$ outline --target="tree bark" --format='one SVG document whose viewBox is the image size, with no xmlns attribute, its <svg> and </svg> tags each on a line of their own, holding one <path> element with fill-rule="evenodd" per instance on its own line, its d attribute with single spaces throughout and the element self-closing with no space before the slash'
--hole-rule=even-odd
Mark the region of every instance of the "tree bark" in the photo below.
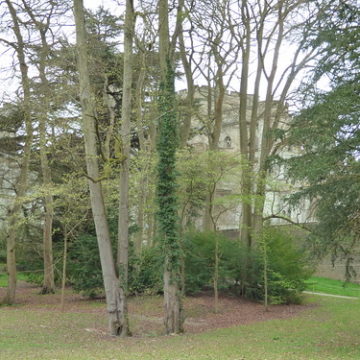
<svg viewBox="0 0 360 360">
<path fill-rule="evenodd" d="M 181 25 L 181 30 L 179 34 L 179 40 L 180 52 L 181 58 L 185 73 L 187 85 L 186 105 L 185 116 L 183 119 L 183 123 L 180 130 L 180 146 L 181 148 L 185 147 L 189 137 L 191 126 L 191 120 L 193 115 L 193 111 L 195 90 L 193 75 L 191 65 L 191 61 L 188 61 L 186 54 L 183 32 Z"/>
<path fill-rule="evenodd" d="M 15 301 L 17 277 L 16 272 L 16 242 L 18 227 L 22 205 L 22 199 L 26 193 L 28 182 L 28 176 L 31 151 L 31 147 L 33 139 L 33 131 L 31 117 L 31 102 L 30 83 L 28 75 L 28 67 L 26 63 L 24 50 L 25 46 L 21 32 L 16 12 L 10 0 L 6 0 L 7 5 L 13 22 L 13 30 L 18 43 L 14 46 L 19 62 L 21 77 L 21 83 L 23 91 L 23 109 L 26 135 L 24 148 L 21 163 L 19 176 L 17 180 L 15 197 L 14 202 L 8 213 L 9 222 L 7 234 L 7 262 L 8 284 L 7 291 L 3 303 L 12 305 Z"/>
<path fill-rule="evenodd" d="M 164 311 L 165 309 L 164 320 L 166 334 L 179 333 L 183 331 L 183 321 L 181 291 L 180 287 L 181 279 L 181 261 L 179 235 L 177 232 L 178 220 L 175 181 L 175 156 L 177 144 L 176 123 L 177 119 L 176 112 L 174 108 L 175 104 L 174 73 L 172 66 L 170 54 L 171 50 L 169 45 L 168 4 L 167 0 L 159 0 L 159 47 L 161 78 L 161 84 L 159 93 L 159 112 L 160 114 L 158 150 L 159 154 L 159 160 L 158 171 L 159 177 L 157 190 L 159 207 L 158 217 L 159 223 L 159 230 L 162 240 L 162 246 L 164 250 Z"/>
<path fill-rule="evenodd" d="M 99 180 L 98 156 L 96 148 L 96 133 L 94 119 L 94 97 L 91 90 L 88 67 L 88 61 L 83 1 L 81 0 L 74 0 L 74 10 L 76 29 L 76 34 L 78 58 L 78 65 L 80 88 L 80 99 L 82 111 L 82 127 L 84 135 L 86 164 L 89 181 L 88 181 L 90 192 L 91 205 L 95 226 L 100 256 L 109 320 L 109 326 L 110 334 L 114 336 L 121 335 L 123 330 L 123 323 L 121 322 L 123 318 L 120 291 L 117 278 L 106 214 L 104 201 L 101 184 Z"/>
<path fill-rule="evenodd" d="M 251 246 L 251 202 L 250 198 L 251 190 L 251 175 L 250 154 L 250 148 L 251 128 L 248 132 L 248 119 L 247 115 L 248 95 L 248 81 L 249 73 L 251 32 L 249 15 L 247 9 L 247 1 L 243 1 L 241 8 L 242 19 L 245 27 L 245 42 L 242 40 L 242 66 L 240 88 L 239 122 L 240 142 L 240 152 L 243 158 L 247 163 L 247 167 L 242 170 L 241 175 L 241 192 L 243 197 L 240 228 L 240 241 L 245 244 L 250 248 Z"/>
<path fill-rule="evenodd" d="M 130 144 L 130 127 L 132 104 L 131 105 L 132 93 L 132 63 L 133 59 L 132 52 L 134 28 L 135 24 L 133 4 L 133 0 L 126 0 L 126 9 L 124 33 L 124 59 L 123 82 L 123 90 L 121 126 L 121 132 L 123 161 L 121 165 L 120 178 L 119 216 L 118 223 L 118 254 L 117 259 L 119 271 L 121 307 L 122 320 L 121 318 L 122 328 L 121 336 L 127 336 L 130 334 L 128 318 L 127 300 L 128 288 L 128 270 L 129 226 L 129 178 Z"/>
<path fill-rule="evenodd" d="M 266 180 L 267 176 L 268 168 L 267 160 L 271 149 L 271 136 L 272 120 L 273 98 L 273 89 L 275 77 L 277 70 L 280 52 L 280 48 L 284 35 L 283 5 L 281 1 L 279 4 L 277 26 L 279 27 L 272 60 L 272 66 L 268 80 L 263 121 L 263 126 L 260 147 L 259 164 L 257 185 L 256 188 L 257 200 L 255 203 L 253 218 L 253 228 L 255 236 L 260 236 L 263 228 L 263 215 L 265 203 Z"/>
<path fill-rule="evenodd" d="M 39 115 L 40 160 L 43 185 L 44 189 L 47 193 L 44 197 L 44 214 L 43 239 L 44 279 L 41 294 L 55 293 L 52 240 L 52 231 L 54 211 L 53 198 L 51 191 L 52 181 L 51 172 L 48 159 L 46 143 L 47 142 L 46 131 L 48 112 L 50 109 L 49 101 L 50 91 L 49 83 L 46 74 L 46 63 L 49 52 L 49 47 L 46 36 L 49 30 L 50 20 L 55 5 L 51 3 L 51 8 L 48 14 L 42 22 L 38 21 L 31 8 L 25 0 L 21 0 L 25 9 L 39 33 L 41 42 L 41 48 L 39 52 L 39 63 L 40 87 L 41 95 Z"/>
<path fill-rule="evenodd" d="M 65 294 L 67 267 L 67 261 L 68 241 L 68 228 L 65 224 L 63 235 L 64 233 L 64 239 L 63 258 L 62 278 L 61 289 L 61 301 L 60 303 L 61 311 L 64 311 L 65 305 Z"/>
<path fill-rule="evenodd" d="M 41 166 L 44 188 L 47 193 L 44 198 L 45 204 L 45 208 L 43 232 L 43 245 L 44 267 L 44 280 L 41 292 L 43 294 L 54 293 L 55 291 L 52 242 L 52 232 L 54 211 L 53 198 L 51 193 L 52 181 L 51 172 L 48 159 L 46 141 L 47 143 L 46 130 L 47 117 L 49 108 L 49 101 L 50 91 L 47 77 L 46 76 L 46 59 L 48 52 L 48 46 L 43 28 L 39 27 L 39 31 L 41 36 L 42 47 L 40 57 L 39 71 L 40 75 L 42 92 L 42 101 L 41 112 L 39 118 L 40 153 Z"/>
</svg>

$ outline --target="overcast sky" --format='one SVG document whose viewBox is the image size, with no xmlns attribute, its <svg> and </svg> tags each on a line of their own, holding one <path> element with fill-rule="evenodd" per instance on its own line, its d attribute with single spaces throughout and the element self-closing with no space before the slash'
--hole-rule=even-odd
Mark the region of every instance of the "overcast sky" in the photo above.
<svg viewBox="0 0 360 360">
<path fill-rule="evenodd" d="M 1 83 L 0 90 L 0 100 L 9 101 L 9 99 L 13 98 L 14 93 L 19 86 L 19 72 L 14 73 L 13 66 L 14 59 L 11 55 L 14 53 L 13 49 L 6 51 L 7 48 L 0 42 L 0 48 L 1 58 L 0 67 L 1 71 L 0 76 Z M 112 14 L 120 16 L 124 10 L 124 6 L 119 6 L 115 0 L 84 0 L 84 3 L 87 8 L 94 10 L 100 6 L 104 6 L 106 8 L 111 9 Z M 289 45 L 281 54 L 279 67 L 280 69 L 285 66 L 286 62 L 293 52 Z M 231 90 L 238 90 L 238 80 L 236 76 L 230 84 Z M 176 86 L 178 90 L 185 88 L 185 81 L 178 80 Z M 73 27 L 69 26 L 68 28 L 65 27 L 63 31 L 69 33 L 73 31 Z M 326 88 L 328 83 L 324 80 L 321 84 L 321 88 Z M 73 25 L 73 20 L 70 16 L 69 21 L 69 25 Z M 264 98 L 265 87 L 264 86 L 261 95 Z M 293 87 L 299 85 L 299 80 Z M 17 60 L 15 57 L 15 61 L 17 64 Z M 0 36 L 5 36 L 2 33 Z"/>
</svg>

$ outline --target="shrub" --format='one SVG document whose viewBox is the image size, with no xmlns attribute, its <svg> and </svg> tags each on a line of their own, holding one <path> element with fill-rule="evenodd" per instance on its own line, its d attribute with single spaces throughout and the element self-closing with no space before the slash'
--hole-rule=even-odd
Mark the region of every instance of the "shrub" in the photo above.
<svg viewBox="0 0 360 360">
<path fill-rule="evenodd" d="M 185 281 L 186 293 L 190 294 L 194 294 L 202 290 L 212 287 L 215 265 L 215 254 L 216 242 L 218 242 L 219 256 L 219 289 L 224 289 L 228 288 L 234 284 L 240 276 L 241 263 L 239 260 L 241 256 L 241 250 L 237 243 L 228 239 L 220 233 L 208 232 L 190 232 L 185 235 L 184 239 L 185 261 Z"/>
<path fill-rule="evenodd" d="M 69 258 L 68 273 L 70 281 L 74 289 L 86 296 L 91 297 L 101 296 L 104 292 L 101 265 L 96 236 L 89 234 L 85 234 L 78 237 L 73 243 L 69 252 Z M 162 288 L 162 262 L 159 248 L 145 248 L 139 257 L 135 256 L 133 249 L 132 243 L 129 243 L 129 281 L 128 286 L 130 294 L 159 293 Z M 114 254 L 115 253 L 116 243 L 115 239 L 113 239 Z"/>
<path fill-rule="evenodd" d="M 68 277 L 75 291 L 80 292 L 86 296 L 95 297 L 103 293 L 103 283 L 101 266 L 96 236 L 89 234 L 84 234 L 76 238 L 71 247 L 68 258 Z"/>
<path fill-rule="evenodd" d="M 138 258 L 134 254 L 130 257 L 129 276 L 129 290 L 130 294 L 157 294 L 161 292 L 163 286 L 162 281 L 163 265 L 161 252 L 159 247 L 154 247 L 150 248 L 144 248 Z"/>
<path fill-rule="evenodd" d="M 195 232 L 186 234 L 184 244 L 186 258 L 185 265 L 186 293 L 193 294 L 212 287 L 215 260 L 215 244 L 218 240 L 219 250 L 219 289 L 228 289 L 251 299 L 260 301 L 264 300 L 264 268 L 263 264 L 264 256 L 260 241 L 255 249 L 249 251 L 245 246 L 241 246 L 238 241 L 231 240 L 218 233 L 208 232 Z M 287 233 L 275 228 L 265 228 L 263 238 L 266 242 L 268 266 L 268 293 L 270 303 L 298 303 L 300 299 L 299 295 L 305 287 L 304 281 L 311 275 L 311 270 L 307 265 L 305 254 L 294 246 L 292 237 Z"/>
<path fill-rule="evenodd" d="M 305 280 L 311 276 L 312 270 L 308 264 L 306 253 L 298 248 L 294 243 L 294 238 L 287 232 L 274 227 L 269 227 L 264 229 L 262 240 L 262 244 L 266 243 L 267 248 L 268 266 L 268 289 L 269 301 L 274 304 L 293 303 L 298 303 L 301 301 L 300 294 L 305 288 Z M 263 269 L 261 270 L 262 277 L 259 280 L 260 287 L 258 297 L 263 300 L 263 289 L 264 285 L 263 274 Z M 264 253 L 262 251 L 262 246 L 259 246 L 259 261 L 263 262 Z"/>
</svg>

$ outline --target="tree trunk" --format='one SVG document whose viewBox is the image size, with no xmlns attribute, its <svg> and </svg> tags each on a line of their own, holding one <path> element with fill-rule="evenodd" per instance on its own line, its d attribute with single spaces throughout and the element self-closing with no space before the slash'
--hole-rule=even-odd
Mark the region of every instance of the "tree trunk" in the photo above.
<svg viewBox="0 0 360 360">
<path fill-rule="evenodd" d="M 243 158 L 247 163 L 247 167 L 242 170 L 241 175 L 241 192 L 243 196 L 240 229 L 240 241 L 245 244 L 250 248 L 251 246 L 251 191 L 251 175 L 250 154 L 250 135 L 248 129 L 247 107 L 248 103 L 248 81 L 249 73 L 250 49 L 251 31 L 246 9 L 246 1 L 242 2 L 241 12 L 243 21 L 245 25 L 245 43 L 242 47 L 242 65 L 240 89 L 239 121 L 240 143 L 240 152 Z"/>
<path fill-rule="evenodd" d="M 67 259 L 68 239 L 68 232 L 67 227 L 65 224 L 64 231 L 64 239 L 63 258 L 63 263 L 62 276 L 61 295 L 61 311 L 64 311 L 65 303 L 65 291 L 66 283 L 67 263 Z"/>
<path fill-rule="evenodd" d="M 121 318 L 122 328 L 121 336 L 127 336 L 130 334 L 128 318 L 127 300 L 128 286 L 128 270 L 129 224 L 129 181 L 130 133 L 130 125 L 132 105 L 131 103 L 132 95 L 132 50 L 134 29 L 135 23 L 134 17 L 133 0 L 126 0 L 126 9 L 124 35 L 124 59 L 123 82 L 123 89 L 121 127 L 122 150 L 123 158 L 120 174 L 120 189 L 119 208 L 118 231 L 118 254 L 117 259 L 119 270 L 121 308 L 122 320 Z"/>
<path fill-rule="evenodd" d="M 180 53 L 185 73 L 187 85 L 186 105 L 185 116 L 183 120 L 183 123 L 180 130 L 180 146 L 181 148 L 185 147 L 189 137 L 191 126 L 191 122 L 193 114 L 193 110 L 195 90 L 193 75 L 191 67 L 191 62 L 187 58 L 186 51 L 182 29 L 181 25 L 181 30 L 179 34 Z"/>
<path fill-rule="evenodd" d="M 46 135 L 47 112 L 49 108 L 49 100 L 48 102 L 49 90 L 48 81 L 46 77 L 45 66 L 46 57 L 48 52 L 45 34 L 43 34 L 40 29 L 43 49 L 41 51 L 39 72 L 40 74 L 43 99 L 39 119 L 40 152 L 41 167 L 43 180 L 43 185 L 48 194 L 44 196 L 45 206 L 45 211 L 43 231 L 43 244 L 44 266 L 44 280 L 41 292 L 43 294 L 54 293 L 55 291 L 52 242 L 52 230 L 54 209 L 53 208 L 53 197 L 51 193 L 51 188 L 52 184 L 51 173 L 48 160 L 46 142 L 47 142 Z"/>
<path fill-rule="evenodd" d="M 222 67 L 219 64 L 220 67 L 217 73 L 218 80 L 217 81 L 217 91 L 214 112 L 214 123 L 212 131 L 209 138 L 209 147 L 210 151 L 217 151 L 219 147 L 219 141 L 221 133 L 223 117 L 223 104 L 225 93 L 225 87 L 223 81 Z M 211 189 L 210 193 L 206 195 L 204 207 L 203 224 L 203 230 L 206 231 L 208 230 L 213 231 L 215 230 L 214 225 L 212 221 L 212 215 L 216 190 L 216 186 L 215 189 Z M 211 94 L 208 98 L 208 108 L 211 107 Z M 207 92 L 211 93 L 210 87 Z M 211 112 L 209 108 L 208 109 L 208 113 Z"/>
<path fill-rule="evenodd" d="M 179 235 L 177 231 L 178 220 L 176 190 L 176 173 L 175 169 L 177 140 L 177 117 L 175 109 L 175 92 L 174 85 L 175 75 L 172 68 L 169 45 L 168 5 L 167 0 L 159 0 L 159 48 L 160 58 L 161 80 L 159 95 L 159 139 L 157 147 L 159 155 L 158 174 L 158 183 L 157 190 L 159 209 L 158 213 L 159 231 L 164 251 L 164 311 L 165 309 L 164 321 L 165 329 L 167 334 L 182 332 L 183 328 L 182 302 L 180 285 L 181 281 L 181 247 L 179 241 Z"/>
<path fill-rule="evenodd" d="M 214 266 L 214 276 L 213 280 L 214 296 L 214 309 L 215 313 L 218 313 L 219 307 L 218 303 L 219 303 L 218 289 L 219 271 L 219 241 L 218 236 L 216 236 L 215 241 L 215 248 L 214 261 L 215 259 Z"/>
<path fill-rule="evenodd" d="M 46 63 L 49 52 L 49 48 L 46 35 L 49 30 L 50 18 L 53 9 L 55 5 L 51 3 L 51 10 L 43 22 L 38 21 L 31 8 L 25 0 L 21 0 L 25 9 L 39 33 L 41 41 L 41 47 L 39 53 L 39 68 L 41 97 L 39 115 L 39 133 L 40 157 L 42 177 L 43 186 L 47 193 L 44 197 L 44 214 L 43 237 L 44 279 L 41 294 L 55 293 L 52 243 L 53 209 L 53 197 L 51 193 L 51 189 L 52 181 L 47 152 L 46 141 L 47 143 L 46 133 L 46 129 L 48 113 L 50 109 L 49 103 L 50 91 L 48 80 L 46 76 Z"/>
<path fill-rule="evenodd" d="M 21 83 L 23 91 L 23 110 L 26 136 L 22 159 L 21 162 L 20 171 L 16 186 L 16 193 L 13 205 L 10 209 L 8 214 L 9 222 L 7 237 L 7 263 L 8 283 L 7 292 L 2 303 L 11 304 L 15 303 L 16 287 L 17 280 L 16 275 L 16 241 L 18 229 L 18 219 L 19 221 L 22 205 L 22 201 L 27 189 L 29 165 L 30 161 L 32 140 L 33 140 L 33 131 L 32 127 L 30 103 L 31 99 L 30 86 L 28 75 L 28 67 L 26 63 L 24 50 L 25 46 L 21 32 L 16 12 L 10 0 L 5 0 L 13 21 L 13 29 L 17 42 L 15 49 L 19 62 L 21 77 Z"/>
<path fill-rule="evenodd" d="M 135 255 L 139 255 L 141 254 L 143 238 L 144 228 L 144 202 L 145 198 L 144 189 L 145 184 L 144 177 L 146 176 L 145 174 L 141 174 L 141 175 L 138 193 L 137 210 L 137 222 L 138 230 L 134 236 Z"/>
<path fill-rule="evenodd" d="M 96 149 L 96 133 L 94 119 L 94 97 L 91 91 L 87 59 L 86 33 L 85 28 L 83 0 L 74 0 L 74 9 L 78 57 L 78 65 L 80 88 L 80 99 L 82 111 L 82 127 L 84 135 L 85 151 L 86 162 L 90 193 L 91 205 L 95 226 L 100 256 L 104 284 L 106 297 L 107 309 L 109 317 L 109 328 L 111 335 L 116 336 L 121 334 L 123 330 L 122 318 L 123 319 L 120 291 L 116 274 L 108 225 L 106 215 L 104 200 L 100 181 L 99 180 L 98 155 Z"/>
</svg>

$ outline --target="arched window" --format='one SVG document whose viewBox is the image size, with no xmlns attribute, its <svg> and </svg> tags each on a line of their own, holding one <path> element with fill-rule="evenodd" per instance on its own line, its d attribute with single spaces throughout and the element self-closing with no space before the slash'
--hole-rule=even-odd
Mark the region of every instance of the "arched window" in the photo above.
<svg viewBox="0 0 360 360">
<path fill-rule="evenodd" d="M 226 148 L 231 148 L 232 146 L 231 140 L 230 136 L 226 136 L 224 140 L 224 144 Z"/>
</svg>

